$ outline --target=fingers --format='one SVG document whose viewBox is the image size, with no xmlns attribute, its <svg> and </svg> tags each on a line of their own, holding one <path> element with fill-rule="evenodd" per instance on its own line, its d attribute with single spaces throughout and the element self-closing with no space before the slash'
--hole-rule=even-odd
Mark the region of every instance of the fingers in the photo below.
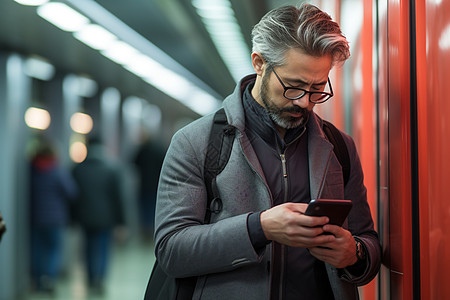
<svg viewBox="0 0 450 300">
<path fill-rule="evenodd" d="M 336 255 L 336 251 L 330 248 L 319 246 L 320 247 L 315 247 L 309 248 L 309 251 L 311 255 L 320 260 L 328 263 L 334 266 L 337 264 Z"/>
<path fill-rule="evenodd" d="M 337 237 L 341 236 L 343 234 L 342 231 L 342 227 L 335 225 L 327 224 L 322 227 L 322 228 L 324 231 L 332 234 Z"/>
<path fill-rule="evenodd" d="M 338 226 L 332 225 L 325 225 L 324 228 L 326 232 L 332 233 L 335 238 L 333 241 L 327 242 L 322 244 L 317 247 L 313 247 L 309 248 L 310 253 L 318 259 L 328 263 L 338 268 L 342 268 L 346 267 L 355 263 L 356 259 L 356 251 L 355 242 L 353 237 L 350 232 Z"/>
<path fill-rule="evenodd" d="M 300 212 L 306 208 L 306 204 L 294 203 L 285 203 L 265 211 L 260 215 L 261 225 L 265 235 L 270 240 L 276 241 L 283 244 L 296 247 L 311 247 L 316 246 L 319 244 L 328 242 L 334 239 L 334 236 L 325 237 L 321 235 L 324 233 L 322 226 L 328 222 L 328 217 L 317 217 L 307 216 Z"/>
<path fill-rule="evenodd" d="M 318 259 L 332 265 L 337 268 L 344 268 L 354 263 L 354 260 L 356 260 L 356 256 L 352 256 L 350 257 L 346 256 L 344 252 L 338 251 L 335 249 L 328 248 L 324 247 L 316 247 L 312 248 L 309 248 L 309 253 Z"/>
<path fill-rule="evenodd" d="M 304 203 L 286 203 L 281 205 L 274 207 L 283 210 L 287 217 L 291 218 L 291 222 L 296 222 L 303 226 L 314 227 L 323 225 L 329 223 L 329 218 L 325 216 L 321 217 L 315 216 L 308 216 L 304 214 L 308 205 Z"/>
<path fill-rule="evenodd" d="M 320 245 L 326 245 L 332 243 L 335 239 L 336 238 L 332 235 L 325 235 L 322 234 L 314 236 L 298 235 L 297 235 L 290 237 L 285 244 L 289 246 L 296 247 L 312 248 L 316 247 L 320 247 Z"/>
</svg>

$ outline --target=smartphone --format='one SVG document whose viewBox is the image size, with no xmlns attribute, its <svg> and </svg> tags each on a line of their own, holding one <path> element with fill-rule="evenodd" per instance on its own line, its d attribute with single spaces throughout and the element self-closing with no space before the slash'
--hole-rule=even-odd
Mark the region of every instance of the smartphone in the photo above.
<svg viewBox="0 0 450 300">
<path fill-rule="evenodd" d="M 326 216 L 330 219 L 329 223 L 335 225 L 342 226 L 350 211 L 352 207 L 352 201 L 348 200 L 322 199 L 316 199 L 310 201 L 304 215 L 315 216 Z"/>
</svg>

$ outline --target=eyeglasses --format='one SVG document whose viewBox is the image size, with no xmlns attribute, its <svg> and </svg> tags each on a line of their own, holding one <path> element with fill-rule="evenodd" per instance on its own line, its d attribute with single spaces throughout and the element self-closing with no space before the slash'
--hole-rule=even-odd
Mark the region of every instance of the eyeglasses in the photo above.
<svg viewBox="0 0 450 300">
<path fill-rule="evenodd" d="M 306 95 L 307 94 L 309 94 L 309 101 L 313 103 L 318 104 L 323 103 L 329 99 L 334 95 L 331 84 L 330 80 L 328 77 L 328 82 L 330 89 L 331 93 L 323 92 L 313 92 L 305 90 L 306 89 L 292 87 L 288 87 L 287 88 L 273 68 L 273 71 L 280 83 L 283 87 L 284 89 L 283 96 L 286 98 L 290 100 L 294 100 L 299 99 Z"/>
</svg>

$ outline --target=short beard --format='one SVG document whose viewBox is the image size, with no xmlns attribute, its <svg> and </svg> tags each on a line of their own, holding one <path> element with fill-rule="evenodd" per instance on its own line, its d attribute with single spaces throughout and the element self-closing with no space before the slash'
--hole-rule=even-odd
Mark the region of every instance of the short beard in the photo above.
<svg viewBox="0 0 450 300">
<path fill-rule="evenodd" d="M 304 125 L 308 121 L 310 113 L 307 109 L 296 106 L 281 108 L 275 105 L 268 95 L 268 86 L 269 72 L 264 74 L 262 80 L 260 91 L 261 102 L 262 101 L 269 116 L 275 124 L 285 129 L 290 129 L 299 127 Z M 283 116 L 284 112 L 293 113 L 300 113 L 303 115 L 301 117 Z"/>
</svg>

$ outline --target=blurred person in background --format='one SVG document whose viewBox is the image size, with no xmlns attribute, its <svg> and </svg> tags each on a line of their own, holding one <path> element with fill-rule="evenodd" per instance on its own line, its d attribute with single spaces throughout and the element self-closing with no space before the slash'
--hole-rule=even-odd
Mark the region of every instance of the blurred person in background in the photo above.
<svg viewBox="0 0 450 300">
<path fill-rule="evenodd" d="M 81 226 L 84 236 L 85 256 L 89 287 L 92 293 L 103 294 L 104 290 L 104 281 L 106 276 L 114 228 L 123 229 L 124 220 L 123 201 L 123 185 L 121 179 L 121 172 L 119 166 L 107 157 L 104 147 L 98 138 L 93 137 L 88 140 L 88 154 L 86 160 L 74 167 L 73 171 L 73 175 L 78 185 L 79 191 L 79 196 L 74 208 L 74 217 L 76 222 Z"/>
<path fill-rule="evenodd" d="M 55 149 L 51 142 L 45 139 L 41 139 L 36 152 L 32 158 L 31 163 L 31 189 L 30 193 L 31 199 L 30 211 L 31 223 L 31 267 L 33 283 L 38 291 L 53 293 L 55 281 L 59 274 L 62 264 L 64 231 L 70 220 L 70 206 L 76 197 L 77 189 L 76 184 L 69 171 L 63 168 L 60 164 L 57 157 Z"/>
<path fill-rule="evenodd" d="M 6 231 L 6 225 L 3 219 L 3 216 L 2 216 L 0 211 L 0 242 L 2 238 L 2 237 Z"/>
<path fill-rule="evenodd" d="M 161 168 L 165 153 L 165 149 L 158 143 L 156 139 L 152 138 L 149 134 L 143 133 L 142 142 L 136 153 L 134 160 L 134 163 L 137 169 L 139 177 L 139 213 L 142 238 L 146 241 L 153 241 L 155 210 L 157 189 Z"/>
</svg>

